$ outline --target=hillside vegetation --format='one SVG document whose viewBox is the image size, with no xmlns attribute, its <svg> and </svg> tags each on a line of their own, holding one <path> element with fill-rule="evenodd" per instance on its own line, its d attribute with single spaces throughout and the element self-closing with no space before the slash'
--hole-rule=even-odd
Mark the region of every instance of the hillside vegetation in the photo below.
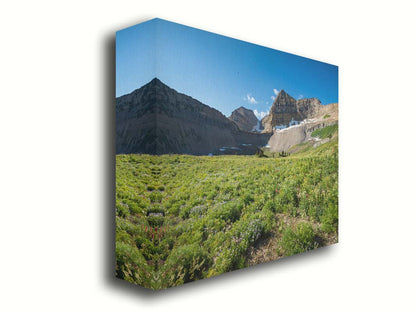
<svg viewBox="0 0 416 312">
<path fill-rule="evenodd" d="M 216 275 L 255 264 L 303 252 L 337 242 L 338 238 L 338 142 L 333 138 L 329 143 L 313 148 L 304 149 L 299 153 L 277 158 L 249 156 L 214 156 L 164 155 L 160 156 L 140 155 L 116 155 L 116 273 L 119 278 L 154 289 L 160 289 Z"/>
<path fill-rule="evenodd" d="M 338 131 L 338 124 L 334 124 L 334 125 L 329 126 L 313 131 L 311 135 L 313 137 L 317 137 L 321 139 L 330 138 Z"/>
</svg>

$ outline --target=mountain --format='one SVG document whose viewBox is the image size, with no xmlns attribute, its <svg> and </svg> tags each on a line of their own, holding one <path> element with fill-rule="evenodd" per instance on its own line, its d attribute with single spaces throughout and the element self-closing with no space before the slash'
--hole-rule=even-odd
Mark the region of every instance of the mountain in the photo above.
<svg viewBox="0 0 416 312">
<path fill-rule="evenodd" d="M 258 124 L 259 124 L 258 120 L 253 111 L 244 107 L 239 107 L 238 109 L 234 110 L 230 116 L 228 118 L 237 124 L 240 130 L 247 131 L 253 131 L 253 129 L 257 128 Z"/>
<path fill-rule="evenodd" d="M 336 125 L 338 124 L 338 105 L 336 102 L 335 104 L 321 105 L 319 107 L 315 107 L 313 111 L 313 118 L 305 120 L 299 124 L 274 132 L 268 143 L 269 150 L 272 152 L 277 152 L 288 151 L 293 146 L 302 143 L 307 143 L 312 146 L 316 146 L 325 143 L 330 139 L 318 140 L 320 139 L 311 135 L 316 130 Z"/>
<path fill-rule="evenodd" d="M 211 153 L 218 154 L 230 152 L 244 154 L 250 154 L 255 152 L 257 146 L 264 146 L 272 134 L 260 134 L 241 131 L 235 123 L 230 120 L 217 110 L 208 106 L 189 96 L 180 93 L 164 84 L 159 79 L 155 78 L 147 84 L 129 94 L 116 98 L 116 154 L 141 153 L 154 154 L 158 155 L 171 153 L 180 154 L 206 155 Z"/>
<path fill-rule="evenodd" d="M 276 97 L 268 115 L 261 120 L 262 127 L 264 128 L 264 132 L 272 132 L 276 126 L 284 128 L 314 116 L 320 111 L 321 103 L 317 98 L 309 98 L 296 100 L 283 90 L 281 90 Z"/>
</svg>

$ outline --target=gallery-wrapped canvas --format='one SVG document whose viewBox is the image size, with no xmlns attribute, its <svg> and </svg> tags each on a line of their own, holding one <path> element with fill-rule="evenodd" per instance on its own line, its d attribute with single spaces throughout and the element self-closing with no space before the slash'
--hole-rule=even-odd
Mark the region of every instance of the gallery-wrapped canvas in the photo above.
<svg viewBox="0 0 416 312">
<path fill-rule="evenodd" d="M 116 97 L 115 102 L 116 130 L 116 249 L 116 277 L 150 289 L 162 289 L 183 284 L 337 243 L 338 237 L 338 67 L 324 63 L 159 19 L 152 20 L 118 31 L 116 35 Z"/>
</svg>

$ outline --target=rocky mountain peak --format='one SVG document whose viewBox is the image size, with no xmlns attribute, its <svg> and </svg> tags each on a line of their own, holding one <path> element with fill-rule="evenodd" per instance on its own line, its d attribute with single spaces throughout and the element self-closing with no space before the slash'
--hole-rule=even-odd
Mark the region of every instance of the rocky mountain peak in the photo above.
<svg viewBox="0 0 416 312">
<path fill-rule="evenodd" d="M 153 78 L 151 81 L 141 87 L 141 88 L 135 91 L 141 90 L 145 90 L 155 88 L 168 88 L 169 90 L 169 87 L 162 82 L 162 81 L 157 78 Z"/>
<path fill-rule="evenodd" d="M 281 89 L 278 94 L 277 97 L 281 96 L 282 97 L 288 96 L 288 94 L 283 90 L 285 89 Z"/>
<path fill-rule="evenodd" d="M 229 119 L 235 123 L 236 123 L 240 130 L 247 131 L 253 131 L 253 129 L 257 127 L 258 123 L 258 120 L 255 115 L 253 111 L 242 106 L 233 111 L 229 118 Z"/>
<path fill-rule="evenodd" d="M 291 106 L 295 105 L 296 102 L 297 101 L 282 89 L 278 94 L 274 100 L 272 108 L 278 106 Z"/>
<path fill-rule="evenodd" d="M 308 98 L 296 100 L 282 89 L 276 97 L 268 115 L 263 118 L 261 122 L 265 132 L 272 132 L 275 127 L 279 127 L 283 128 L 295 123 L 299 122 L 316 115 L 322 103 L 316 98 Z"/>
<path fill-rule="evenodd" d="M 152 79 L 149 83 L 150 84 L 164 84 L 156 77 Z"/>
</svg>

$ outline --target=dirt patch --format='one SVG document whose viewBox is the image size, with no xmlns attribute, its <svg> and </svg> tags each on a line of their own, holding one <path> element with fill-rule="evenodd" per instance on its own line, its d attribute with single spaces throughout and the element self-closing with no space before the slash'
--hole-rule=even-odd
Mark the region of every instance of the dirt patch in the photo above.
<svg viewBox="0 0 416 312">
<path fill-rule="evenodd" d="M 284 256 L 279 247 L 283 232 L 286 227 L 290 227 L 292 228 L 302 222 L 306 222 L 312 225 L 315 229 L 319 229 L 319 223 L 313 222 L 307 219 L 299 217 L 293 217 L 282 213 L 280 214 L 276 214 L 276 225 L 271 234 L 267 237 L 258 241 L 254 247 L 250 247 L 247 254 L 247 262 L 250 266 L 283 258 Z M 322 247 L 334 244 L 338 242 L 338 237 L 337 233 L 329 234 L 322 231 L 318 231 L 318 236 L 317 240 L 319 241 L 320 247 Z"/>
</svg>

